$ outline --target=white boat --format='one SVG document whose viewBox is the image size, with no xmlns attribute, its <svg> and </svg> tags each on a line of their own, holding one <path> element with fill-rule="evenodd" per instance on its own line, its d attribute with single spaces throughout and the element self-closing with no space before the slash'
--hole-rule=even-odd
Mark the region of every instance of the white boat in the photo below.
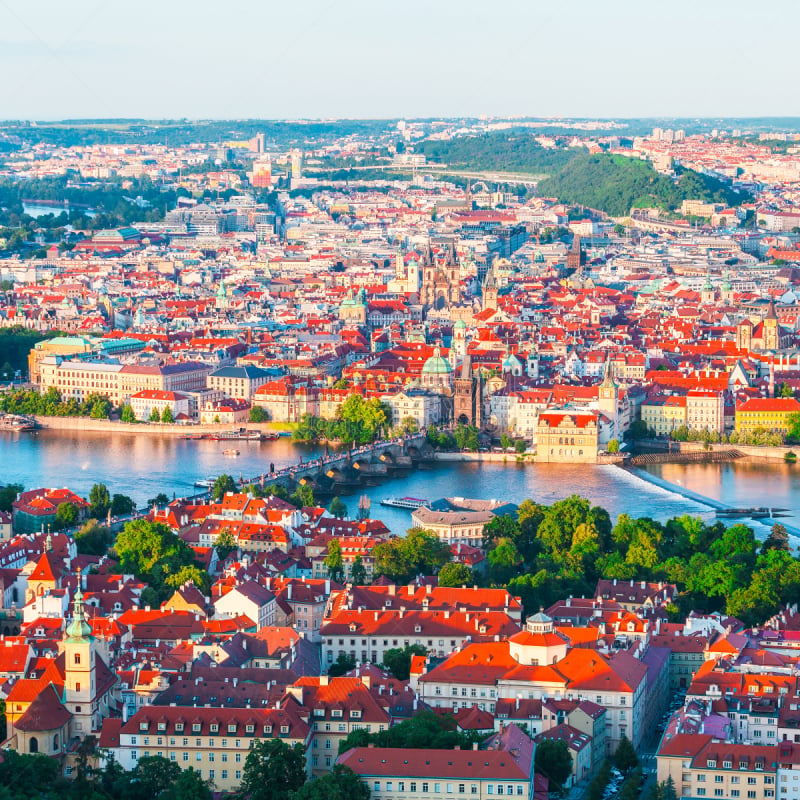
<svg viewBox="0 0 800 800">
<path fill-rule="evenodd" d="M 403 497 L 399 498 L 391 497 L 381 501 L 381 505 L 390 507 L 401 508 L 410 510 L 414 510 L 426 505 L 428 501 L 422 499 L 410 497 Z"/>
<path fill-rule="evenodd" d="M 213 478 L 200 479 L 194 482 L 194 487 L 198 488 L 211 489 L 214 484 L 216 479 L 212 477 Z"/>
</svg>

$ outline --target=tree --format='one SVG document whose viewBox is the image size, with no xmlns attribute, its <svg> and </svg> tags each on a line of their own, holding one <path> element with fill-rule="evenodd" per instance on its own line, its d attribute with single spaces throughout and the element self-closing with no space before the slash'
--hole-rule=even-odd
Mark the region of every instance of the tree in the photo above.
<svg viewBox="0 0 800 800">
<path fill-rule="evenodd" d="M 163 796 L 171 789 L 181 774 L 181 767 L 175 762 L 161 756 L 143 756 L 137 762 L 130 776 L 129 791 L 125 794 L 142 800 Z"/>
<path fill-rule="evenodd" d="M 211 495 L 213 499 L 218 502 L 228 493 L 236 493 L 237 489 L 235 481 L 230 475 L 223 473 L 217 477 L 211 489 Z"/>
<path fill-rule="evenodd" d="M 221 531 L 216 540 L 214 546 L 220 560 L 223 561 L 233 552 L 238 548 L 236 540 L 230 530 L 226 528 Z"/>
<path fill-rule="evenodd" d="M 492 579 L 498 584 L 502 584 L 508 581 L 522 561 L 522 559 L 517 548 L 512 539 L 505 537 L 501 537 L 496 543 L 493 549 L 489 550 L 487 554 L 487 558 L 489 562 Z"/>
<path fill-rule="evenodd" d="M 330 666 L 328 672 L 329 676 L 334 677 L 342 676 L 355 669 L 356 665 L 355 657 L 350 654 L 343 651 L 339 651 L 337 658 Z"/>
<path fill-rule="evenodd" d="M 11 512 L 13 503 L 17 497 L 24 489 L 23 485 L 18 483 L 11 483 L 0 488 L 0 511 Z"/>
<path fill-rule="evenodd" d="M 620 449 L 620 445 L 619 440 L 615 439 L 611 439 L 607 445 L 607 452 L 613 454 L 618 453 Z"/>
<path fill-rule="evenodd" d="M 329 541 L 327 554 L 323 563 L 327 570 L 331 580 L 338 583 L 342 582 L 344 575 L 344 568 L 341 550 L 341 544 L 338 539 L 334 538 Z"/>
<path fill-rule="evenodd" d="M 249 421 L 253 423 L 261 423 L 269 421 L 269 416 L 266 410 L 260 406 L 252 406 L 249 413 Z"/>
<path fill-rule="evenodd" d="M 55 521 L 57 528 L 63 528 L 71 527 L 78 521 L 78 509 L 73 503 L 65 502 L 58 505 L 56 510 Z"/>
<path fill-rule="evenodd" d="M 116 493 L 112 496 L 110 509 L 112 516 L 123 516 L 130 515 L 133 511 L 135 507 L 134 501 L 128 496 Z"/>
<path fill-rule="evenodd" d="M 152 507 L 155 506 L 159 507 L 163 507 L 168 505 L 170 501 L 168 496 L 163 493 L 158 493 L 154 498 L 150 498 L 147 502 L 148 507 Z"/>
<path fill-rule="evenodd" d="M 517 454 L 522 455 L 527 451 L 527 444 L 525 439 L 517 439 L 514 443 L 514 448 Z"/>
<path fill-rule="evenodd" d="M 336 764 L 330 773 L 305 784 L 292 794 L 291 800 L 370 800 L 370 790 L 357 774 L 344 765 Z"/>
<path fill-rule="evenodd" d="M 304 748 L 299 744 L 289 747 L 285 742 L 278 739 L 261 739 L 255 741 L 246 758 L 240 790 L 242 795 L 252 800 L 289 800 L 291 793 L 304 785 L 306 776 Z"/>
<path fill-rule="evenodd" d="M 503 450 L 509 450 L 513 445 L 511 438 L 507 434 L 503 434 L 500 438 L 500 445 Z"/>
<path fill-rule="evenodd" d="M 385 730 L 369 733 L 362 729 L 352 731 L 339 745 L 340 754 L 354 747 L 364 747 L 371 745 L 380 748 L 387 747 L 409 749 L 444 750 L 459 748 L 472 751 L 472 744 L 481 741 L 483 737 L 473 732 L 461 732 L 452 714 L 439 714 L 432 711 L 421 711 L 410 718 Z"/>
<path fill-rule="evenodd" d="M 623 734 L 619 744 L 613 756 L 614 764 L 624 775 L 638 766 L 639 761 L 634 748 L 627 736 Z"/>
<path fill-rule="evenodd" d="M 96 519 L 101 519 L 106 517 L 111 506 L 111 497 L 108 489 L 104 483 L 97 483 L 92 486 L 89 495 L 89 504 L 90 502 L 89 514 Z"/>
<path fill-rule="evenodd" d="M 399 648 L 390 648 L 384 652 L 383 667 L 398 680 L 403 681 L 408 680 L 410 674 L 411 662 L 413 656 L 423 656 L 427 655 L 427 650 L 421 645 L 414 644 Z"/>
<path fill-rule="evenodd" d="M 473 574 L 471 569 L 466 565 L 460 562 L 452 561 L 443 565 L 438 574 L 438 585 L 444 587 L 458 587 L 464 585 L 469 585 L 473 583 Z"/>
<path fill-rule="evenodd" d="M 408 531 L 406 537 L 397 537 L 377 545 L 373 551 L 375 566 L 375 574 L 382 574 L 398 582 L 404 582 L 419 574 L 434 574 L 451 559 L 450 547 L 431 531 L 416 528 Z"/>
<path fill-rule="evenodd" d="M 166 800 L 211 800 L 212 796 L 211 786 L 208 781 L 204 780 L 201 776 L 199 772 L 190 767 L 189 769 L 181 770 L 181 772 L 171 788 L 164 796 Z"/>
<path fill-rule="evenodd" d="M 535 754 L 535 771 L 543 775 L 560 790 L 569 778 L 572 770 L 572 757 L 566 744 L 563 740 L 543 739 L 537 743 Z"/>
<path fill-rule="evenodd" d="M 106 554 L 114 539 L 113 535 L 108 527 L 102 526 L 94 519 L 89 519 L 76 533 L 74 538 L 78 552 L 85 555 L 102 555 Z"/>
<path fill-rule="evenodd" d="M 129 404 L 124 404 L 121 409 L 120 418 L 121 422 L 128 423 L 136 423 L 136 418 L 134 412 L 132 408 Z"/>
<path fill-rule="evenodd" d="M 157 423 L 161 421 L 161 416 L 157 408 L 153 407 L 149 416 L 149 422 L 153 423 Z"/>
<path fill-rule="evenodd" d="M 345 518 L 348 512 L 346 504 L 336 495 L 331 501 L 329 508 L 330 513 L 335 517 L 341 518 Z"/>
<path fill-rule="evenodd" d="M 772 527 L 770 533 L 763 542 L 761 550 L 762 554 L 771 549 L 782 550 L 788 552 L 790 551 L 789 540 L 789 534 L 785 527 L 780 523 L 775 523 Z"/>
<path fill-rule="evenodd" d="M 363 563 L 363 559 L 359 553 L 354 558 L 351 570 L 351 583 L 355 585 L 366 585 L 366 569 Z"/>
<path fill-rule="evenodd" d="M 132 572 L 140 580 L 146 581 L 160 599 L 167 599 L 172 593 L 171 588 L 192 580 L 198 587 L 205 588 L 211 583 L 208 575 L 196 565 L 194 551 L 186 544 L 166 525 L 144 519 L 137 519 L 126 523 L 116 539 L 114 549 L 123 572 Z"/>
<path fill-rule="evenodd" d="M 313 488 L 308 484 L 300 484 L 295 491 L 289 498 L 289 501 L 300 508 L 309 508 L 315 506 L 315 498 Z"/>
<path fill-rule="evenodd" d="M 161 422 L 166 424 L 170 424 L 174 422 L 174 417 L 173 412 L 171 406 L 165 405 L 162 411 L 161 416 Z"/>
</svg>

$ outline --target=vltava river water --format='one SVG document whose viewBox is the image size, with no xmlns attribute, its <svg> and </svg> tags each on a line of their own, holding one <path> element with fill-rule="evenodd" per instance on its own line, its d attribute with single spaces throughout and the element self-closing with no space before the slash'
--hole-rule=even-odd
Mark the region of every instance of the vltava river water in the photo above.
<svg viewBox="0 0 800 800">
<path fill-rule="evenodd" d="M 800 467 L 768 462 L 736 462 L 721 464 L 657 465 L 635 474 L 613 466 L 561 465 L 518 465 L 512 460 L 505 464 L 446 463 L 371 487 L 343 499 L 354 515 L 361 493 L 370 498 L 373 516 L 381 519 L 395 532 L 403 532 L 411 522 L 407 511 L 379 506 L 380 500 L 392 496 L 411 496 L 426 499 L 448 496 L 495 498 L 518 503 L 529 497 L 546 504 L 575 493 L 607 508 L 614 517 L 624 512 L 634 516 L 650 516 L 660 520 L 689 512 L 714 518 L 708 507 L 644 479 L 650 474 L 668 482 L 734 506 L 777 506 L 792 509 L 792 515 L 784 520 L 789 526 L 800 526 Z M 40 431 L 34 434 L 0 433 L 0 483 L 22 483 L 27 489 L 42 486 L 67 486 L 85 496 L 95 482 L 105 482 L 110 491 L 131 495 L 140 505 L 160 492 L 182 496 L 195 492 L 194 481 L 227 472 L 235 477 L 256 475 L 269 470 L 271 464 L 278 468 L 312 458 L 319 450 L 298 446 L 286 438 L 263 443 L 197 441 L 147 435 L 54 431 Z M 222 450 L 234 445 L 241 453 L 237 458 L 226 457 Z M 759 534 L 766 529 L 756 525 Z"/>
</svg>

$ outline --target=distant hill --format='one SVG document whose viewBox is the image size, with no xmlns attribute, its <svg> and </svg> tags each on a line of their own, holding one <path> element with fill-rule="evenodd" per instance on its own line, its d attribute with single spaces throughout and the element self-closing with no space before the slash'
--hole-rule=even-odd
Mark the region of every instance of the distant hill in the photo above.
<svg viewBox="0 0 800 800">
<path fill-rule="evenodd" d="M 574 154 L 566 149 L 544 148 L 537 143 L 533 135 L 526 133 L 513 134 L 490 134 L 472 137 L 463 137 L 447 140 L 427 140 L 414 147 L 415 151 L 423 153 L 429 161 L 444 163 L 454 168 L 548 174 L 568 164 Z"/>
<path fill-rule="evenodd" d="M 532 134 L 512 132 L 446 140 L 428 140 L 415 147 L 415 151 L 424 153 L 428 160 L 446 164 L 455 169 L 489 170 L 546 175 L 537 185 L 537 195 L 556 197 L 567 204 L 587 206 L 614 216 L 626 215 L 635 207 L 658 207 L 668 211 L 678 209 L 685 198 L 737 205 L 750 199 L 750 195 L 735 192 L 727 182 L 680 167 L 677 181 L 659 173 L 647 162 L 632 158 L 607 154 L 590 154 L 583 148 L 545 148 L 540 146 Z"/>
<path fill-rule="evenodd" d="M 696 199 L 733 205 L 738 205 L 750 199 L 748 194 L 735 192 L 727 182 L 687 169 L 680 169 L 677 180 L 656 172 L 648 162 L 621 156 L 605 154 L 590 154 L 584 151 L 574 154 L 570 161 L 538 184 L 536 193 L 543 196 L 553 196 L 566 203 L 586 206 L 600 210 L 612 216 L 627 215 L 633 207 L 658 207 L 668 211 L 678 209 L 684 199 Z"/>
</svg>

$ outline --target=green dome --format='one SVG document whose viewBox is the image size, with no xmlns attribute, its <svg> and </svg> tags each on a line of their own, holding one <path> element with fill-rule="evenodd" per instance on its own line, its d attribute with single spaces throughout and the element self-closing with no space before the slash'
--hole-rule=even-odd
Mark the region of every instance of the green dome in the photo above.
<svg viewBox="0 0 800 800">
<path fill-rule="evenodd" d="M 455 322 L 454 326 L 454 330 L 463 330 L 467 327 L 463 319 L 459 319 Z"/>
<path fill-rule="evenodd" d="M 537 251 L 534 258 L 534 263 L 544 263 L 545 259 L 543 254 L 541 250 L 537 250 Z"/>
<path fill-rule="evenodd" d="M 435 348 L 433 356 L 427 359 L 422 369 L 422 374 L 429 375 L 451 374 L 452 370 L 448 361 L 441 356 L 441 352 L 439 348 Z"/>
</svg>

